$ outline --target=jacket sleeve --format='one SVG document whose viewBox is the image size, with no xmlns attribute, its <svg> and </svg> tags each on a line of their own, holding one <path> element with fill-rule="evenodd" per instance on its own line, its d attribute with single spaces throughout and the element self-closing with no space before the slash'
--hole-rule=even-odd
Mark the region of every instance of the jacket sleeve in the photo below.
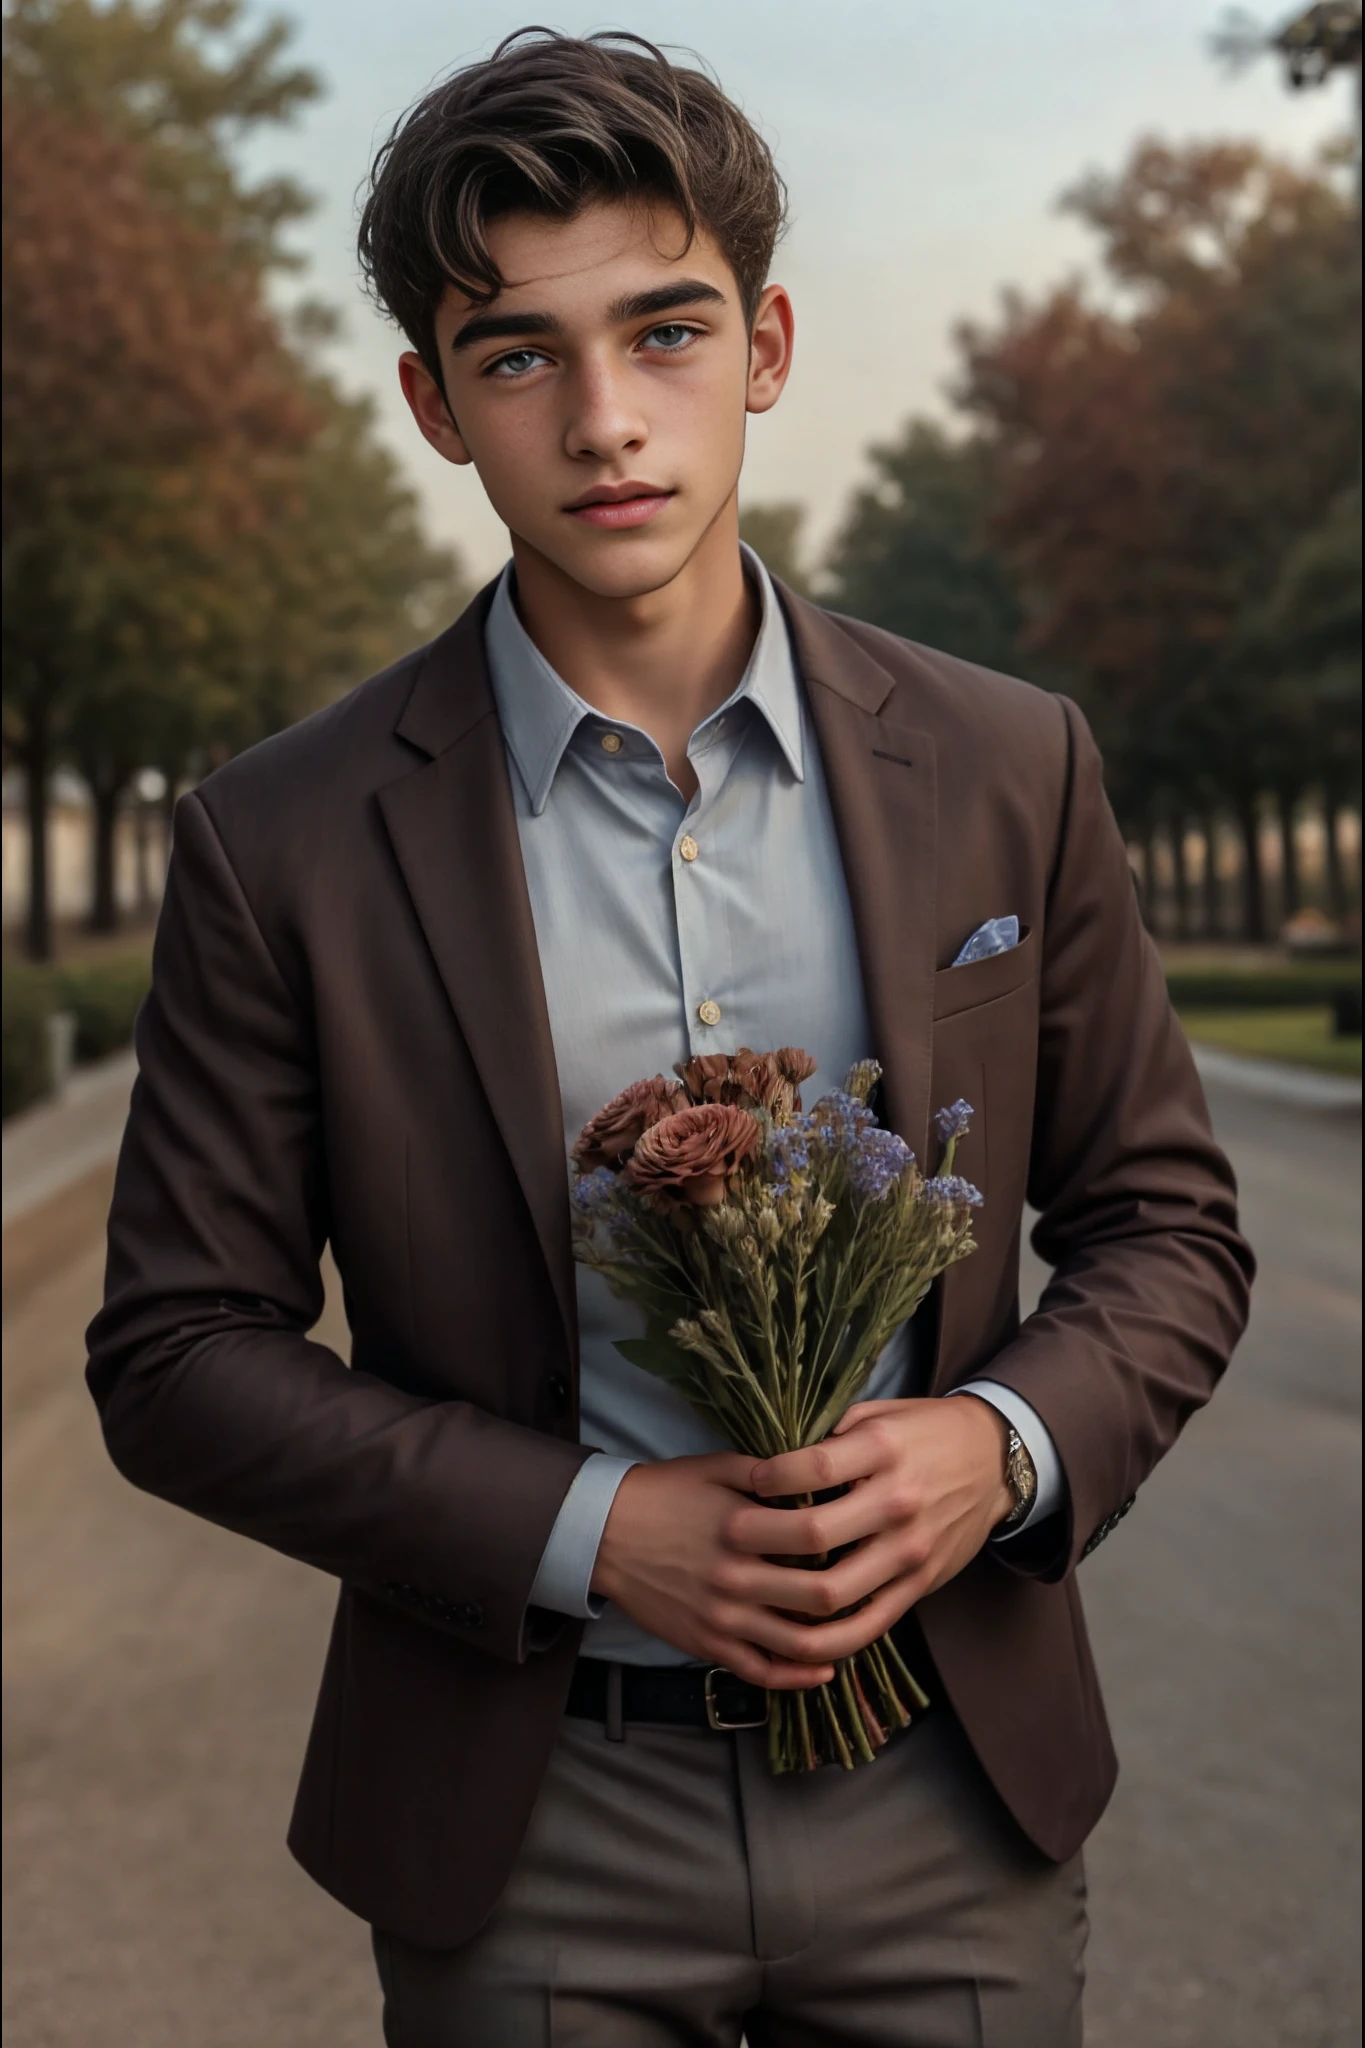
<svg viewBox="0 0 1365 2048">
<path fill-rule="evenodd" d="M 87 1377 L 114 1464 L 136 1486 L 325 1571 L 481 1649 L 510 1660 L 526 1654 L 528 1598 L 550 1530 L 587 1450 L 456 1401 L 423 1400 L 356 1369 L 309 1336 L 324 1301 L 319 1264 L 329 1225 L 312 1023 L 270 953 L 205 806 L 192 795 L 177 807 L 175 846 L 155 945 L 152 989 L 137 1023 L 138 1076 L 120 1157 L 110 1219 L 104 1306 L 90 1327 Z"/>
<path fill-rule="evenodd" d="M 1068 1497 L 1066 1541 L 1033 1558 L 1027 1533 L 1000 1561 L 1049 1579 L 1061 1578 L 1113 1527 L 1193 1411 L 1209 1398 L 1245 1326 L 1254 1261 L 1239 1232 L 1232 1170 L 1213 1138 L 1201 1084 L 1168 996 L 1160 959 L 1142 924 L 1125 847 L 1104 793 L 1099 754 L 1077 707 L 1060 699 L 1067 726 L 1069 777 L 1045 920 L 1037 1094 L 1028 1197 L 1040 1214 L 1032 1243 L 1054 1272 L 1035 1313 L 988 1369 L 988 1377 L 1018 1391 L 1040 1414 L 1061 1457 Z"/>
</svg>

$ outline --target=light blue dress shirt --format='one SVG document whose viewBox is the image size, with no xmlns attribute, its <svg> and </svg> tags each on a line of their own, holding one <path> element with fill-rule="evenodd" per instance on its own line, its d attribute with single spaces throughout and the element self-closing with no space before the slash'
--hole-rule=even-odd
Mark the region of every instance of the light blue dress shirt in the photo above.
<svg viewBox="0 0 1365 2048">
<path fill-rule="evenodd" d="M 762 563 L 746 548 L 746 567 L 762 599 L 761 628 L 738 688 L 692 735 L 687 749 L 699 786 L 690 804 L 670 780 L 658 746 L 642 729 L 598 714 L 546 662 L 517 618 L 510 564 L 497 589 L 486 625 L 486 652 L 505 741 L 563 1104 L 565 1157 L 591 1115 L 631 1080 L 671 1069 L 690 1054 L 800 1044 L 819 1061 L 803 1092 L 808 1106 L 872 1051 L 853 923 L 822 765 L 780 608 Z M 630 1465 L 724 1447 L 676 1392 L 619 1357 L 615 1340 L 643 1332 L 639 1310 L 614 1298 L 598 1274 L 576 1268 L 581 1349 L 579 1437 L 599 1450 L 579 1471 L 555 1523 L 532 1591 L 532 1603 L 588 1620 L 583 1653 L 643 1665 L 688 1660 L 588 1591 L 599 1541 L 617 1487 Z M 1064 1481 L 1046 1426 L 1013 1391 L 981 1381 L 972 1385 L 1018 1428 L 1039 1472 L 1032 1523 L 1060 1505 Z M 909 1385 L 913 1322 L 890 1340 L 862 1398 L 893 1398 Z"/>
</svg>

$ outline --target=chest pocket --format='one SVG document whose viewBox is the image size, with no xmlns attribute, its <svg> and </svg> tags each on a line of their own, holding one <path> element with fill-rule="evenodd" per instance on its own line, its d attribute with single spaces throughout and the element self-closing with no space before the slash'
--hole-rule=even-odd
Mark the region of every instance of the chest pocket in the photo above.
<svg viewBox="0 0 1365 2048">
<path fill-rule="evenodd" d="M 935 976 L 934 1003 L 935 1023 L 957 1016 L 1001 999 L 1034 979 L 1038 973 L 1039 949 L 1036 930 L 1025 926 L 1016 947 L 964 965 L 942 969 Z"/>
</svg>

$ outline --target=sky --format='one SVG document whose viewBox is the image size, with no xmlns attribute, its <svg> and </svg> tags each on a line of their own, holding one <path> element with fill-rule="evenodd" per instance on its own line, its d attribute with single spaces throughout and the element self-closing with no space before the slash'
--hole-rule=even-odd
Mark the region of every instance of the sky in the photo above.
<svg viewBox="0 0 1365 2048">
<path fill-rule="evenodd" d="M 470 469 L 453 470 L 421 442 L 399 395 L 395 365 L 402 341 L 361 296 L 354 254 L 355 201 L 373 150 L 405 107 L 454 65 L 488 54 L 501 36 L 532 19 L 576 34 L 613 26 L 698 52 L 769 140 L 790 190 L 793 222 L 771 273 L 792 291 L 798 320 L 794 374 L 778 408 L 751 423 L 741 501 L 800 500 L 814 547 L 828 539 L 865 468 L 867 446 L 892 438 L 910 413 L 944 414 L 956 321 L 991 318 L 1006 284 L 1033 294 L 1089 265 L 1092 247 L 1082 228 L 1057 212 L 1056 197 L 1088 169 L 1118 169 L 1137 137 L 1247 136 L 1303 161 L 1351 121 L 1350 83 L 1341 75 L 1325 90 L 1292 94 L 1270 58 L 1231 76 L 1208 52 L 1223 11 L 1217 0 L 819 0 L 624 0 L 613 14 L 564 4 L 543 15 L 505 0 L 293 0 L 294 55 L 321 73 L 326 94 L 291 127 L 261 133 L 249 144 L 248 169 L 259 174 L 289 170 L 318 198 L 317 210 L 293 237 L 309 264 L 305 287 L 343 312 L 331 363 L 344 387 L 375 394 L 380 429 L 419 492 L 433 537 L 457 544 L 471 573 L 489 575 L 506 556 L 506 537 Z M 1286 9 L 1272 4 L 1263 14 L 1274 25 Z"/>
</svg>

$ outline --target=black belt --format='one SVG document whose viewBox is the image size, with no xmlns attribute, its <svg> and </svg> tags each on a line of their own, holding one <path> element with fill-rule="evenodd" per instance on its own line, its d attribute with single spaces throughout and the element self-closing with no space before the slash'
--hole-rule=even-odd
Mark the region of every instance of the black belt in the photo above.
<svg viewBox="0 0 1365 2048">
<path fill-rule="evenodd" d="M 610 1723 L 617 1715 L 623 1721 L 659 1723 L 724 1731 L 765 1725 L 768 1699 L 764 1690 L 717 1666 L 645 1667 L 618 1665 L 585 1656 L 575 1664 L 565 1711 L 572 1717 Z M 612 1702 L 612 1687 L 619 1687 L 619 1700 Z"/>
<path fill-rule="evenodd" d="M 607 1723 L 626 1721 L 712 1729 L 721 1732 L 764 1726 L 767 1714 L 767 1692 L 719 1666 L 678 1666 L 652 1667 L 615 1664 L 582 1656 L 574 1667 L 565 1712 L 572 1717 Z M 918 1627 L 910 1616 L 893 1631 L 899 1647 L 933 1699 L 937 1689 L 929 1672 Z"/>
</svg>

